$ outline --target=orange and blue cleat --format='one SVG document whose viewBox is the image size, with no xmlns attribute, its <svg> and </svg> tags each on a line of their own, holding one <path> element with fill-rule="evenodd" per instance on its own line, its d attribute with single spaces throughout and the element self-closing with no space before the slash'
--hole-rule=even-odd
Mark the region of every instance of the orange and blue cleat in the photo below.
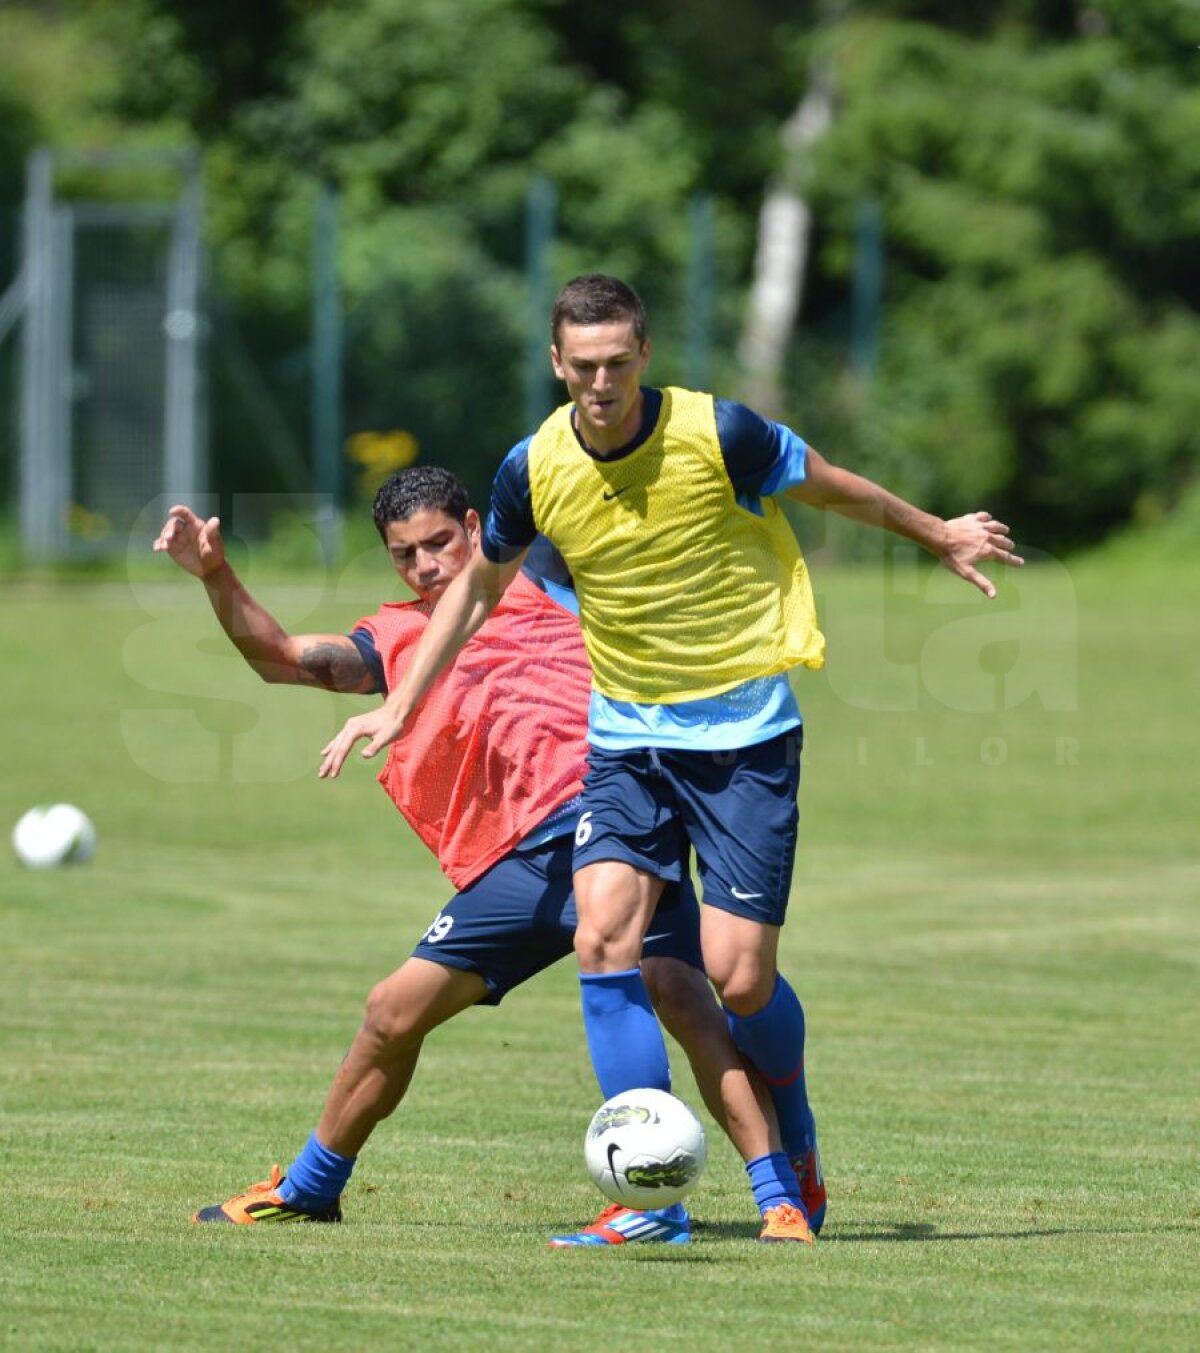
<svg viewBox="0 0 1200 1353">
<path fill-rule="evenodd" d="M 270 1180 L 253 1185 L 245 1192 L 222 1204 L 202 1208 L 192 1215 L 192 1221 L 198 1223 L 228 1223 L 242 1225 L 270 1222 L 317 1223 L 338 1223 L 343 1219 L 339 1199 L 320 1211 L 305 1210 L 287 1202 L 279 1195 L 279 1188 L 284 1179 L 277 1164 L 273 1166 Z"/>
<path fill-rule="evenodd" d="M 793 1242 L 813 1244 L 815 1238 L 802 1208 L 789 1203 L 783 1203 L 768 1209 L 763 1215 L 763 1225 L 757 1241 L 766 1243 Z"/>
<path fill-rule="evenodd" d="M 690 1220 L 682 1207 L 642 1212 L 614 1203 L 604 1209 L 591 1224 L 578 1233 L 554 1236 L 548 1241 L 550 1248 L 564 1248 L 621 1245 L 636 1243 L 686 1244 L 690 1242 Z"/>
</svg>

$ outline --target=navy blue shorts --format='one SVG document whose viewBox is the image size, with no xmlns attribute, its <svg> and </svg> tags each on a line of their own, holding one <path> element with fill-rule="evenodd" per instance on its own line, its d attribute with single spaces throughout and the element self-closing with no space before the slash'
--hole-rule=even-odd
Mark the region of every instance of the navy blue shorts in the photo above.
<svg viewBox="0 0 1200 1353">
<path fill-rule="evenodd" d="M 572 952 L 577 919 L 572 880 L 572 841 L 569 834 L 531 850 L 511 852 L 445 906 L 434 919 L 413 951 L 413 956 L 479 974 L 490 988 L 480 1004 L 497 1005 L 507 992 Z M 690 879 L 669 886 L 660 903 L 643 948 L 643 958 L 672 957 L 701 969 L 698 903 Z"/>
<path fill-rule="evenodd" d="M 804 730 L 797 728 L 750 747 L 718 752 L 646 748 L 617 752 L 591 748 L 576 833 L 575 868 L 602 860 L 621 860 L 658 877 L 678 882 L 689 841 L 696 853 L 704 903 L 768 925 L 783 925 L 790 889 L 798 829 L 797 795 Z"/>
</svg>

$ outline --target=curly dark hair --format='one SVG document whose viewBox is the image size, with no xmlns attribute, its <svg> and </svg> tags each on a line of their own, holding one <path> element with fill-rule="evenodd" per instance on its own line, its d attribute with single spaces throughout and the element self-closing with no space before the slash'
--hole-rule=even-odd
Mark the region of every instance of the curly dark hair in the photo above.
<svg viewBox="0 0 1200 1353">
<path fill-rule="evenodd" d="M 551 313 L 552 340 L 557 345 L 562 324 L 591 325 L 631 319 L 638 344 L 644 342 L 646 335 L 646 313 L 641 299 L 631 287 L 616 277 L 596 273 L 578 276 L 567 283 L 558 294 Z"/>
<path fill-rule="evenodd" d="M 401 470 L 385 481 L 376 494 L 373 506 L 373 518 L 380 536 L 386 540 L 386 527 L 390 522 L 406 520 L 418 511 L 427 510 L 441 511 L 462 525 L 470 506 L 466 487 L 457 476 L 442 467 L 419 465 Z"/>
</svg>

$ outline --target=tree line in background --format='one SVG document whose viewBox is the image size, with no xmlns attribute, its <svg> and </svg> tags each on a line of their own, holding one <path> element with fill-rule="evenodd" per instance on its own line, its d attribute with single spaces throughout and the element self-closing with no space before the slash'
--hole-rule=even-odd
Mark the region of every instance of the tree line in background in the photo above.
<svg viewBox="0 0 1200 1353">
<path fill-rule="evenodd" d="M 309 327 L 313 185 L 332 184 L 341 198 L 339 270 L 347 307 L 346 431 L 402 428 L 482 491 L 500 454 L 523 433 L 524 201 L 533 173 L 557 186 L 554 281 L 591 268 L 621 273 L 640 287 L 665 334 L 666 376 L 681 327 L 688 202 L 699 191 L 715 198 L 716 389 L 735 396 L 748 388 L 738 353 L 768 224 L 762 204 L 787 192 L 810 213 L 811 229 L 780 346 L 776 412 L 831 455 L 944 512 L 984 504 L 1018 522 L 1022 536 L 1055 551 L 1096 540 L 1116 525 L 1168 513 L 1200 468 L 1200 92 L 1200 7 L 1191 0 L 740 0 L 617 0 L 595 7 L 559 0 L 205 0 L 9 4 L 0 16 L 0 193 L 19 200 L 23 157 L 33 144 L 200 143 L 206 152 L 209 240 L 215 285 L 251 346 L 302 372 Z M 217 471 L 236 488 L 268 487 L 273 473 L 235 399 L 217 399 L 213 415 Z M 880 222 L 882 287 L 869 367 L 850 361 L 865 204 Z M 815 87 L 828 91 L 828 119 L 801 144 L 789 134 Z M 300 445 L 307 441 L 303 401 L 279 400 Z"/>
</svg>

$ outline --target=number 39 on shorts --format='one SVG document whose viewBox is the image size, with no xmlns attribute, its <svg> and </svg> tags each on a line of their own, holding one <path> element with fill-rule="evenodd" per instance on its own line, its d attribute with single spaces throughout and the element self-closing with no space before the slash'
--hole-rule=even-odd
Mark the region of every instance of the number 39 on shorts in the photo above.
<svg viewBox="0 0 1200 1353">
<path fill-rule="evenodd" d="M 575 845 L 581 847 L 587 844 L 593 834 L 592 811 L 590 810 L 583 813 L 578 820 L 574 839 Z"/>
<path fill-rule="evenodd" d="M 422 942 L 431 943 L 436 943 L 444 939 L 451 929 L 454 923 L 454 917 L 439 912 L 422 936 Z"/>
</svg>

